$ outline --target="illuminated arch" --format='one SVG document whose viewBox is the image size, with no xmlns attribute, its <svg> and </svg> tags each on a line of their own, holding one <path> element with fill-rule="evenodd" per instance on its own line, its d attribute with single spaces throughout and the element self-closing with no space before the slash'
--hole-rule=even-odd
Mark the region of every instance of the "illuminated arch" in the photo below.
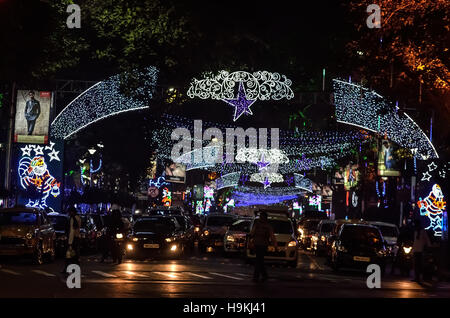
<svg viewBox="0 0 450 318">
<path fill-rule="evenodd" d="M 66 139 L 79 131 L 96 122 L 111 116 L 130 111 L 147 108 L 148 106 L 142 102 L 126 96 L 120 92 L 120 75 L 115 75 L 104 81 L 98 82 L 82 93 L 66 106 L 60 114 L 55 118 L 51 124 L 51 135 L 55 138 Z M 151 99 L 156 85 L 158 70 L 154 67 L 148 67 L 142 75 L 148 80 L 141 86 L 139 93 L 146 93 Z"/>
<path fill-rule="evenodd" d="M 402 114 L 398 113 L 393 105 L 383 97 L 377 93 L 361 86 L 347 82 L 335 79 L 333 82 L 335 104 L 337 121 L 387 136 L 387 138 L 395 142 L 401 146 L 415 152 L 418 159 L 425 159 L 439 158 L 436 150 L 427 136 L 413 120 L 406 113 Z"/>
</svg>

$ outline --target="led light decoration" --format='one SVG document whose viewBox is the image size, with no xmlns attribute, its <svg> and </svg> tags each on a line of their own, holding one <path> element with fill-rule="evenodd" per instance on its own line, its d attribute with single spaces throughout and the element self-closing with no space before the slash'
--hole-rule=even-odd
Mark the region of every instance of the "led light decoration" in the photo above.
<svg viewBox="0 0 450 318">
<path fill-rule="evenodd" d="M 205 213 L 209 213 L 210 209 L 213 204 L 214 200 L 214 189 L 207 186 L 205 186 L 204 189 L 204 211 Z"/>
<path fill-rule="evenodd" d="M 294 93 L 290 87 L 292 83 L 285 75 L 263 71 L 258 71 L 253 73 L 249 73 L 244 71 L 238 71 L 230 73 L 226 71 L 220 71 L 217 76 L 210 76 L 201 80 L 193 79 L 187 93 L 190 98 L 198 97 L 202 99 L 210 99 L 221 100 L 235 107 L 235 111 L 233 120 L 236 121 L 243 113 L 252 114 L 250 107 L 256 100 L 279 100 L 285 98 L 289 100 L 294 97 Z M 235 98 L 235 89 L 238 83 L 238 94 Z"/>
<path fill-rule="evenodd" d="M 255 173 L 250 176 L 250 182 L 258 182 L 263 184 L 265 188 L 269 187 L 272 183 L 279 183 L 284 182 L 283 176 L 281 174 L 277 173 Z"/>
<path fill-rule="evenodd" d="M 264 195 L 280 196 L 285 195 L 301 195 L 305 193 L 306 192 L 302 189 L 294 187 L 271 187 L 267 188 L 252 186 L 241 186 L 240 188 L 239 186 L 239 191 L 243 193 L 255 194 Z"/>
<path fill-rule="evenodd" d="M 46 155 L 50 158 L 49 161 L 55 160 L 59 161 L 59 157 L 57 156 L 58 150 L 55 155 L 54 143 L 49 146 L 45 147 L 45 150 L 50 150 L 44 153 L 44 147 L 35 145 L 27 145 L 21 148 L 22 156 L 18 163 L 18 178 L 21 188 L 27 192 L 27 195 L 33 192 L 32 198 L 26 198 L 27 201 L 26 206 L 31 207 L 36 207 L 42 209 L 48 208 L 53 211 L 52 207 L 48 206 L 47 200 L 50 194 L 55 198 L 59 196 L 61 183 L 51 174 L 45 157 Z"/>
<path fill-rule="evenodd" d="M 316 206 L 319 211 L 321 210 L 321 206 L 322 198 L 320 195 L 311 195 L 309 198 L 309 205 L 312 206 Z"/>
<path fill-rule="evenodd" d="M 279 195 L 281 196 L 273 195 L 267 195 L 247 193 L 237 191 L 233 193 L 232 197 L 236 203 L 237 207 L 243 206 L 260 205 L 267 205 L 274 204 L 285 201 L 290 200 L 297 199 L 299 195 Z"/>
<path fill-rule="evenodd" d="M 312 193 L 312 187 L 313 185 L 311 180 L 302 175 L 298 174 L 294 174 L 295 187 Z"/>
<path fill-rule="evenodd" d="M 149 180 L 149 187 L 153 186 L 158 188 L 158 189 L 165 185 L 169 185 L 169 183 L 164 180 L 166 179 L 162 176 L 155 179 Z"/>
<path fill-rule="evenodd" d="M 420 215 L 428 217 L 430 224 L 424 229 L 426 230 L 430 229 L 434 231 L 434 236 L 442 236 L 442 232 L 443 226 L 442 221 L 442 215 L 446 208 L 446 201 L 444 201 L 444 196 L 440 186 L 438 184 L 434 184 L 430 193 L 423 200 L 421 197 L 417 203 L 420 210 Z"/>
<path fill-rule="evenodd" d="M 337 121 L 355 126 L 385 135 L 391 140 L 405 148 L 409 149 L 413 149 L 417 148 L 417 154 L 421 160 L 431 159 L 439 157 L 433 145 L 426 135 L 420 128 L 406 113 L 400 114 L 395 111 L 395 107 L 383 97 L 375 92 L 361 86 L 353 84 L 340 80 L 334 79 L 333 82 Z"/>
<path fill-rule="evenodd" d="M 165 206 L 171 206 L 172 202 L 172 200 L 171 195 L 172 197 L 171 191 L 166 187 L 164 187 L 162 193 L 162 204 Z"/>
<path fill-rule="evenodd" d="M 282 164 L 289 162 L 289 158 L 285 155 L 283 151 L 279 149 L 269 149 L 247 148 L 240 148 L 235 158 L 239 162 L 249 162 L 258 165 L 259 170 L 261 170 L 261 167 L 267 168 L 271 163 Z"/>
<path fill-rule="evenodd" d="M 224 175 L 216 180 L 216 184 L 217 190 L 228 187 L 233 187 L 238 186 L 240 178 L 240 172 L 234 172 L 236 173 L 231 173 Z"/>
<path fill-rule="evenodd" d="M 130 111 L 147 108 L 149 107 L 143 102 L 124 95 L 120 91 L 120 75 L 115 75 L 104 81 L 98 83 L 92 86 L 77 97 L 65 107 L 61 113 L 57 116 L 51 124 L 51 135 L 56 138 L 62 139 L 66 139 L 91 124 L 111 116 Z M 156 85 L 158 70 L 154 67 L 148 67 L 140 76 L 147 79 L 139 89 L 139 93 L 144 93 L 151 98 L 154 93 Z"/>
</svg>

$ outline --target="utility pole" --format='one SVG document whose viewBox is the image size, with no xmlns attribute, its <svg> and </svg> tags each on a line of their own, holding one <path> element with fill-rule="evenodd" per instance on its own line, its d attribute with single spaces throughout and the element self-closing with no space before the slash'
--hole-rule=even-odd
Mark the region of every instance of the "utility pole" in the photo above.
<svg viewBox="0 0 450 318">
<path fill-rule="evenodd" d="M 4 185 L 6 190 L 10 190 L 10 170 L 12 151 L 12 144 L 14 124 L 15 106 L 15 98 L 16 84 L 17 83 L 13 82 L 12 87 L 11 102 L 10 106 L 9 121 L 7 139 L 6 149 L 5 172 L 5 176 Z M 8 207 L 8 201 L 5 206 Z"/>
</svg>

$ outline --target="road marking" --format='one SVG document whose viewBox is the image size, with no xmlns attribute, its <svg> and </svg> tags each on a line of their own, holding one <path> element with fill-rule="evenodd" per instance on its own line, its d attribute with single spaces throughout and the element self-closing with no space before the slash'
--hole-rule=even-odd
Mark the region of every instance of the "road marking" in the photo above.
<svg viewBox="0 0 450 318">
<path fill-rule="evenodd" d="M 237 275 L 246 277 L 250 277 L 252 275 L 240 273 L 234 273 Z"/>
<path fill-rule="evenodd" d="M 152 272 L 156 274 L 164 275 L 171 278 L 178 278 L 176 277 L 178 276 L 173 273 L 157 272 Z"/>
<path fill-rule="evenodd" d="M 126 274 L 133 276 L 141 277 L 145 277 L 148 278 L 149 276 L 147 275 L 134 272 L 130 271 L 125 271 Z"/>
<path fill-rule="evenodd" d="M 117 276 L 107 273 L 100 271 L 91 271 L 94 273 L 100 275 L 104 277 L 115 277 L 113 278 L 117 277 Z"/>
<path fill-rule="evenodd" d="M 0 271 L 14 275 L 18 276 L 23 275 L 19 273 L 11 270 L 5 269 L 0 269 Z"/>
<path fill-rule="evenodd" d="M 210 277 L 206 276 L 190 272 L 186 272 L 184 273 L 188 274 L 198 277 L 205 279 L 213 279 Z"/>
<path fill-rule="evenodd" d="M 307 256 L 310 260 L 318 269 L 323 270 L 324 270 L 324 268 L 318 264 L 316 260 L 312 258 L 309 254 L 303 253 L 303 254 Z"/>
<path fill-rule="evenodd" d="M 38 274 L 43 275 L 49 277 L 55 277 L 56 275 L 40 270 L 31 270 L 34 272 Z"/>
<path fill-rule="evenodd" d="M 224 277 L 229 278 L 236 280 L 243 280 L 243 278 L 240 278 L 227 275 L 219 273 L 212 272 L 208 272 L 211 274 Z"/>
</svg>

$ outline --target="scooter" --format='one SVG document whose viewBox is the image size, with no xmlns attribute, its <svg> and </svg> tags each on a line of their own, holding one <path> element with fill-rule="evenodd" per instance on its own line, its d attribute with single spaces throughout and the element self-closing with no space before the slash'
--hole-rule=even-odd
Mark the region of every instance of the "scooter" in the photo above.
<svg viewBox="0 0 450 318">
<path fill-rule="evenodd" d="M 413 266 L 413 259 L 412 244 L 406 243 L 402 243 L 399 248 L 396 256 L 394 264 L 400 269 L 401 274 L 408 277 Z"/>
<path fill-rule="evenodd" d="M 124 249 L 125 243 L 125 232 L 121 232 L 117 231 L 113 239 L 112 256 L 113 262 L 116 262 L 116 259 L 119 264 L 122 262 L 123 255 L 125 254 L 125 247 Z"/>
</svg>

